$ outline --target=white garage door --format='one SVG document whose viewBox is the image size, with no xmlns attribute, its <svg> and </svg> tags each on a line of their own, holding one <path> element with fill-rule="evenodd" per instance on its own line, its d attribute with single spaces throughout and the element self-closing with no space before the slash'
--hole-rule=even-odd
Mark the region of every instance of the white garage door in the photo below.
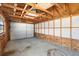
<svg viewBox="0 0 79 59">
<path fill-rule="evenodd" d="M 11 23 L 10 28 L 10 36 L 11 40 L 20 39 L 32 37 L 34 36 L 34 32 L 32 31 L 34 31 L 33 27 L 34 29 L 33 24 L 27 24 L 23 23 L 11 22 L 10 25 Z"/>
</svg>

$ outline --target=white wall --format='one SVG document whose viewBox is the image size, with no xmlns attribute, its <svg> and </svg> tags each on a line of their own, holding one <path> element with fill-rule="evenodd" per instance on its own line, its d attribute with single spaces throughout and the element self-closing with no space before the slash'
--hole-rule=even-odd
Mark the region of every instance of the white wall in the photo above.
<svg viewBox="0 0 79 59">
<path fill-rule="evenodd" d="M 79 16 L 73 16 L 72 19 L 72 38 L 75 39 L 79 40 Z M 62 21 L 62 37 L 65 37 L 70 38 L 70 17 L 66 18 L 63 18 Z M 60 38 L 60 19 L 56 19 L 55 21 L 55 36 L 59 36 Z M 42 22 L 43 25 L 42 26 L 42 31 L 41 33 L 41 29 L 39 29 L 39 33 L 45 34 L 47 34 L 48 36 L 48 21 L 45 22 Z M 51 21 L 49 21 L 49 35 L 53 35 L 54 35 L 53 32 L 54 34 L 53 29 L 54 31 L 53 26 L 53 20 Z M 34 31 L 38 33 L 38 28 L 37 30 L 38 26 L 37 25 L 39 24 L 39 28 L 40 27 L 41 27 L 41 25 L 40 25 L 42 23 L 38 23 L 38 24 L 36 24 L 35 29 L 36 27 L 36 31 Z M 45 23 L 45 33 L 44 32 L 44 23 Z"/>
<path fill-rule="evenodd" d="M 32 24 L 26 24 L 26 35 L 29 39 L 29 37 L 33 37 L 34 35 L 34 25 Z"/>
<path fill-rule="evenodd" d="M 79 40 L 79 28 L 72 28 L 72 38 L 74 38 L 75 40 L 75 38 Z M 73 17 L 72 23 L 72 27 L 79 27 L 79 16 L 74 16 L 76 17 Z"/>
<path fill-rule="evenodd" d="M 11 22 L 10 25 L 10 31 L 11 37 L 10 35 L 11 39 L 11 40 L 24 38 L 33 37 L 33 32 L 34 34 L 33 29 L 33 25 L 31 24 L 19 23 L 15 22 Z"/>
</svg>

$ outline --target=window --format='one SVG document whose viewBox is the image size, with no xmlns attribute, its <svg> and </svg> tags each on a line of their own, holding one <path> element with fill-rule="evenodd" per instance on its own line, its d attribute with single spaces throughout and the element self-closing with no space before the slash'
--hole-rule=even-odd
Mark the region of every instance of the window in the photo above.
<svg viewBox="0 0 79 59">
<path fill-rule="evenodd" d="M 53 21 L 49 21 L 50 25 L 48 26 L 51 28 L 53 28 Z"/>
<path fill-rule="evenodd" d="M 63 18 L 62 21 L 62 37 L 70 38 L 70 17 L 66 18 Z"/>
<path fill-rule="evenodd" d="M 51 20 L 51 21 L 49 21 L 49 23 L 48 23 L 48 21 L 42 23 L 42 33 L 46 34 L 46 35 L 52 35 L 52 36 L 54 35 L 54 36 L 63 37 L 63 38 L 72 38 L 72 39 L 76 39 L 79 40 L 79 16 L 72 16 L 72 19 L 70 17 L 67 17 L 67 18 L 62 18 L 62 19 L 55 19 L 55 20 Z M 41 30 L 40 33 L 41 33 Z M 48 24 L 50 24 L 48 25 Z M 44 26 L 45 25 L 45 26 Z M 40 30 L 40 29 L 39 29 Z"/>
<path fill-rule="evenodd" d="M 79 28 L 72 28 L 72 38 L 74 39 L 78 39 L 79 41 Z"/>
<path fill-rule="evenodd" d="M 44 23 L 42 21 L 42 29 L 41 27 L 42 31 L 42 34 L 44 34 Z"/>
<path fill-rule="evenodd" d="M 72 27 L 79 27 L 79 16 L 74 16 L 76 17 L 72 17 Z"/>
<path fill-rule="evenodd" d="M 49 35 L 53 35 L 53 28 L 50 28 L 49 31 Z"/>
<path fill-rule="evenodd" d="M 62 27 L 70 27 L 70 17 L 66 18 L 63 18 L 62 21 Z"/>
<path fill-rule="evenodd" d="M 74 39 L 78 39 L 79 41 L 79 16 L 75 16 L 73 17 L 72 18 L 72 38 Z"/>
<path fill-rule="evenodd" d="M 65 37 L 70 38 L 70 28 L 63 28 L 62 31 L 62 37 Z"/>
<path fill-rule="evenodd" d="M 55 27 L 58 27 L 59 29 L 60 25 L 60 19 L 56 19 L 58 20 L 55 20 Z"/>
<path fill-rule="evenodd" d="M 56 28 L 55 31 L 55 36 L 60 36 L 60 28 Z"/>
<path fill-rule="evenodd" d="M 0 18 L 0 33 L 4 32 L 3 31 L 3 21 L 1 17 Z"/>
</svg>

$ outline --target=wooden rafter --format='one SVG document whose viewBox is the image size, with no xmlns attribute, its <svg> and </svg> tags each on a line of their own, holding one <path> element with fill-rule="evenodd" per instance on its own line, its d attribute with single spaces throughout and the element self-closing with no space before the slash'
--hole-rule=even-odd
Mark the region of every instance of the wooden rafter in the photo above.
<svg viewBox="0 0 79 59">
<path fill-rule="evenodd" d="M 54 7 L 55 9 L 61 18 L 62 15 L 58 8 L 56 6 Z"/>
<path fill-rule="evenodd" d="M 71 9 L 69 4 L 64 4 L 67 6 L 69 13 L 70 16 L 72 13 Z"/>
<path fill-rule="evenodd" d="M 22 12 L 21 16 L 22 18 L 23 14 L 27 7 L 27 6 L 26 4 Z"/>
<path fill-rule="evenodd" d="M 29 21 L 25 19 L 15 18 L 14 17 L 11 19 L 14 19 L 10 21 L 20 22 L 27 23 L 33 24 L 34 22 L 33 21 Z"/>
<path fill-rule="evenodd" d="M 54 6 L 53 4 L 51 7 L 47 8 L 46 10 L 48 10 Z M 38 17 L 43 16 L 46 17 L 43 15 L 44 13 L 40 14 Z M 47 17 L 46 18 L 47 18 Z"/>
<path fill-rule="evenodd" d="M 30 20 L 34 20 L 33 19 L 22 17 L 15 15 L 8 15 L 10 16 L 22 19 L 22 18 Z"/>
<path fill-rule="evenodd" d="M 63 13 L 64 9 L 58 4 L 55 4 L 56 7 L 60 9 L 58 10 L 61 10 Z"/>
<path fill-rule="evenodd" d="M 60 4 L 56 4 L 56 7 L 62 16 L 65 15 L 69 14 L 65 11 L 67 11 L 66 8 L 66 6 L 67 8 L 66 3 L 64 3 L 62 8 Z"/>
<path fill-rule="evenodd" d="M 6 8 L 2 7 L 1 7 L 0 11 L 1 10 L 9 14 L 13 14 L 14 12 Z"/>
<path fill-rule="evenodd" d="M 31 12 L 31 11 L 33 7 L 32 7 L 27 11 L 30 13 L 36 14 L 37 16 L 37 13 Z M 28 12 L 24 13 L 27 14 L 27 13 Z"/>
<path fill-rule="evenodd" d="M 28 2 L 28 6 L 29 5 L 35 8 L 45 12 L 53 17 L 53 14 L 47 10 L 40 6 L 39 5 L 30 3 L 30 5 Z"/>
<path fill-rule="evenodd" d="M 7 4 L 4 4 L 2 5 L 10 8 L 13 8 L 14 10 L 15 7 L 11 5 Z M 18 7 L 15 8 L 18 10 L 23 11 L 23 9 Z M 20 18 L 23 18 L 21 17 L 17 16 Z M 11 12 L 9 11 L 8 11 L 9 13 Z M 26 9 L 25 12 L 27 11 Z M 15 14 L 16 14 L 16 13 L 15 12 Z M 26 17 L 26 19 L 27 19 L 27 18 Z M 35 21 L 36 21 L 36 20 L 35 19 Z"/>
<path fill-rule="evenodd" d="M 13 8 L 14 10 L 15 7 L 11 5 L 7 4 L 4 4 L 2 5 L 10 8 Z M 26 12 L 28 11 L 21 8 L 20 7 L 16 7 L 17 10 L 23 11 L 23 9 L 25 13 Z M 39 17 L 39 14 L 35 13 L 30 11 L 30 12 L 38 15 Z M 17 12 L 14 14 L 18 14 Z M 43 14 L 42 16 L 44 16 Z M 20 15 L 21 14 L 19 14 L 19 15 Z"/>
<path fill-rule="evenodd" d="M 50 7 L 50 9 L 45 9 L 43 7 L 37 4 L 34 3 L 34 4 L 30 4 L 28 3 L 26 4 L 28 6 L 26 9 L 25 8 L 23 9 L 24 4 L 22 5 L 21 4 L 18 4 L 18 6 L 16 6 L 12 4 L 5 4 L 3 3 L 3 4 L 0 4 L 0 10 L 4 11 L 6 14 L 9 14 L 9 15 L 15 15 L 15 16 L 19 16 L 19 17 L 16 17 L 16 18 L 25 19 L 25 20 L 30 19 L 29 21 L 31 20 L 36 23 L 36 22 L 44 22 L 44 21 L 48 21 L 48 19 L 51 19 L 54 16 L 54 17 L 58 17 L 59 18 L 59 17 L 62 17 L 63 18 L 63 17 L 71 17 L 71 15 L 79 15 L 79 11 L 78 10 L 79 10 L 79 8 L 78 7 L 79 5 L 78 4 L 68 4 L 67 2 L 66 4 L 64 3 L 64 4 L 54 4 L 52 7 Z M 39 9 L 39 10 L 44 11 L 44 12 L 41 13 L 38 13 L 38 12 L 34 12 L 31 10 L 31 8 Z M 28 15 L 28 13 L 34 14 L 39 16 L 31 16 L 31 15 Z M 53 13 L 52 11 L 53 10 L 53 6 L 55 6 L 54 8 L 55 8 L 54 14 Z M 28 18 L 28 17 L 34 17 L 31 19 L 31 18 Z M 23 16 L 23 18 L 21 18 L 21 15 Z M 28 16 L 28 17 L 24 17 L 24 16 Z M 48 10 L 50 10 L 49 12 Z M 13 16 L 10 16 L 13 17 Z M 45 13 L 47 13 L 45 14 Z M 46 15 L 46 14 L 48 14 Z M 54 15 L 54 14 L 56 14 Z M 51 16 L 53 16 L 51 17 Z M 74 6 L 74 7 L 73 7 Z M 15 18 L 15 17 L 14 18 Z M 24 20 L 23 21 L 24 21 Z"/>
<path fill-rule="evenodd" d="M 43 12 L 42 14 L 38 14 L 40 15 L 35 18 L 41 18 L 39 17 L 50 19 L 51 17 L 52 16 L 48 17 L 46 15 L 45 16 Z"/>
<path fill-rule="evenodd" d="M 34 19 L 23 17 L 22 17 L 15 15 L 8 15 L 15 18 L 24 19 L 29 21 L 36 22 L 34 23 L 38 22 L 39 19 Z"/>
<path fill-rule="evenodd" d="M 13 15 L 15 15 L 16 11 L 17 4 L 15 2 L 14 4 L 14 8 L 15 6 Z"/>
<path fill-rule="evenodd" d="M 6 7 L 13 8 L 14 10 L 15 6 L 13 6 L 8 4 L 4 4 L 2 5 Z M 16 7 L 17 11 L 18 10 L 23 11 L 23 9 L 19 7 Z"/>
</svg>

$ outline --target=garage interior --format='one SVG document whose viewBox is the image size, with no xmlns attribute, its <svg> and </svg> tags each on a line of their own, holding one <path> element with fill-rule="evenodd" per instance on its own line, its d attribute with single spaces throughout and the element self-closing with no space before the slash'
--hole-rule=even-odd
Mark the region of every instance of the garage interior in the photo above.
<svg viewBox="0 0 79 59">
<path fill-rule="evenodd" d="M 79 56 L 79 3 L 1 3 L 0 6 L 0 55 L 3 56 Z"/>
</svg>

